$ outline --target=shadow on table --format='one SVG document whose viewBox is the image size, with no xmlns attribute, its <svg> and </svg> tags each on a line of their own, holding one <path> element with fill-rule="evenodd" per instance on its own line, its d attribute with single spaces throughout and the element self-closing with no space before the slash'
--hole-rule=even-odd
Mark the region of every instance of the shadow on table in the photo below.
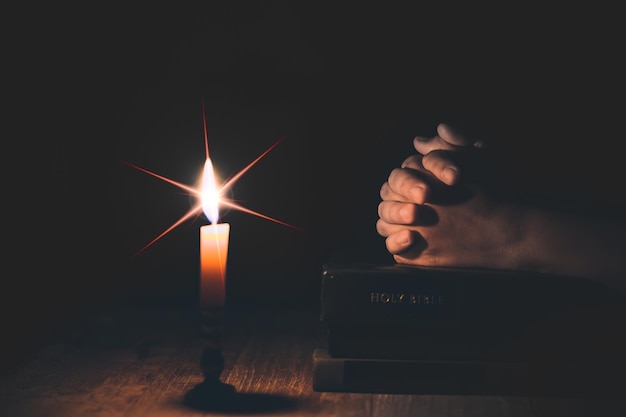
<svg viewBox="0 0 626 417">
<path fill-rule="evenodd" d="M 226 413 L 250 413 L 281 412 L 294 410 L 298 404 L 296 400 L 287 396 L 259 393 L 243 393 L 237 392 L 231 385 L 219 383 L 219 387 L 212 385 L 199 384 L 191 390 L 187 392 L 183 400 L 183 404 L 188 407 L 196 410 L 205 411 L 216 411 Z"/>
</svg>

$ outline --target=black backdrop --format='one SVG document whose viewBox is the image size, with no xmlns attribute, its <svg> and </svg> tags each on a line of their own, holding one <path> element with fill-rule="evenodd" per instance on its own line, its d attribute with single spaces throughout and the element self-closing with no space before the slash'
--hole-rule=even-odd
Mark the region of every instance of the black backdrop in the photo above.
<svg viewBox="0 0 626 417">
<path fill-rule="evenodd" d="M 431 134 L 439 121 L 450 121 L 492 141 L 503 154 L 504 177 L 520 192 L 592 203 L 623 204 L 621 161 L 623 91 L 619 28 L 611 11 L 567 8 L 450 9 L 310 2 L 299 4 L 276 2 L 210 2 L 193 6 L 39 6 L 12 11 L 4 62 L 10 68 L 11 129 L 5 158 L 7 271 L 3 279 L 5 302 L 4 326 L 15 343 L 39 338 L 63 320 L 103 301 L 194 303 L 198 274 L 198 230 L 204 218 L 184 223 L 139 255 L 134 254 L 190 209 L 190 199 L 173 186 L 125 165 L 126 161 L 188 185 L 196 183 L 204 158 L 201 101 L 205 101 L 210 146 L 214 164 L 222 176 L 233 175 L 285 134 L 286 139 L 237 182 L 232 196 L 249 208 L 304 229 L 299 231 L 237 211 L 223 214 L 232 227 L 229 263 L 229 291 L 233 300 L 316 307 L 321 263 L 331 260 L 392 262 L 375 230 L 378 191 L 387 174 L 413 151 L 410 140 L 417 134 Z"/>
</svg>

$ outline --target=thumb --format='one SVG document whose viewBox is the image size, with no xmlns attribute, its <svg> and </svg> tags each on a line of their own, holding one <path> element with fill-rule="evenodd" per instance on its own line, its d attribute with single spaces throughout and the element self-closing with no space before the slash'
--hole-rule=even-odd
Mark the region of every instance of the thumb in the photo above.
<svg viewBox="0 0 626 417">
<path fill-rule="evenodd" d="M 464 147 L 472 145 L 473 141 L 468 138 L 460 133 L 450 126 L 444 123 L 440 123 L 437 127 L 437 132 L 440 137 L 447 142 L 452 145 Z"/>
</svg>

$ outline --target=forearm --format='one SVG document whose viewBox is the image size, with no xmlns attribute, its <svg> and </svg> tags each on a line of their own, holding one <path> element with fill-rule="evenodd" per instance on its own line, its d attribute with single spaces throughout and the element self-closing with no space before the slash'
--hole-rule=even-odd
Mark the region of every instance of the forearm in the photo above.
<svg viewBox="0 0 626 417">
<path fill-rule="evenodd" d="M 519 243 L 519 269 L 532 270 L 548 273 L 599 280 L 626 293 L 626 254 L 624 253 L 626 232 L 625 224 L 610 219 L 605 216 L 574 213 L 546 208 L 531 207 L 525 210 L 522 226 L 522 237 Z"/>
</svg>

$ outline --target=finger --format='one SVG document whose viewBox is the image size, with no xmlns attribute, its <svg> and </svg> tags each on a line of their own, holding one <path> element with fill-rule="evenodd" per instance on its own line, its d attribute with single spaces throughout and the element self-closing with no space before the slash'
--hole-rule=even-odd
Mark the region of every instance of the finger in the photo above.
<svg viewBox="0 0 626 417">
<path fill-rule="evenodd" d="M 422 204 L 426 201 L 429 195 L 429 188 L 426 182 L 418 176 L 414 170 L 403 168 L 395 168 L 390 174 L 387 182 L 391 190 L 402 197 L 397 201 L 412 202 L 418 204 Z"/>
<path fill-rule="evenodd" d="M 384 220 L 379 218 L 376 223 L 376 230 L 379 235 L 385 237 L 389 237 L 389 236 L 402 230 L 406 230 L 408 229 L 407 225 L 404 225 L 389 223 Z"/>
<path fill-rule="evenodd" d="M 387 250 L 393 255 L 397 255 L 407 251 L 414 245 L 415 241 L 415 232 L 408 229 L 404 229 L 399 231 L 388 236 L 385 241 Z"/>
<path fill-rule="evenodd" d="M 433 174 L 424 166 L 423 159 L 426 157 L 419 154 L 415 154 L 417 155 L 412 155 L 405 159 L 402 164 L 400 168 L 409 169 L 415 171 L 419 173 L 423 176 L 430 176 Z M 427 183 L 418 175 L 416 175 L 417 179 L 420 179 L 422 182 Z M 437 150 L 432 152 L 438 152 Z"/>
<path fill-rule="evenodd" d="M 420 154 L 415 154 L 408 157 L 402 162 L 401 167 L 402 168 L 410 168 L 419 171 L 426 171 L 422 163 L 422 158 L 424 157 Z"/>
<path fill-rule="evenodd" d="M 384 201 L 378 204 L 378 214 L 381 219 L 388 223 L 407 225 L 413 225 L 417 220 L 419 207 L 417 205 L 410 203 L 405 203 L 393 201 Z"/>
<path fill-rule="evenodd" d="M 383 201 L 390 201 L 408 203 L 413 203 L 407 200 L 410 199 L 406 196 L 396 192 L 390 187 L 388 182 L 385 182 L 381 187 L 380 196 Z M 423 197 L 425 201 L 430 194 L 428 191 L 424 197 Z M 414 203 L 417 204 L 419 203 Z"/>
<path fill-rule="evenodd" d="M 416 136 L 413 141 L 414 147 L 419 154 L 425 155 L 434 150 L 452 150 L 456 149 L 455 145 L 447 141 L 438 135 L 433 137 Z"/>
<path fill-rule="evenodd" d="M 455 150 L 459 148 L 468 147 L 481 148 L 485 147 L 485 143 L 479 140 L 475 141 L 459 132 L 449 125 L 441 122 L 437 127 L 437 135 L 433 137 L 416 136 L 413 143 L 415 148 L 420 154 L 425 155 L 435 150 Z"/>
<path fill-rule="evenodd" d="M 437 128 L 437 132 L 440 137 L 446 142 L 456 146 L 464 147 L 471 146 L 475 148 L 485 148 L 485 143 L 480 140 L 473 140 L 457 131 L 452 127 L 444 123 L 440 123 Z"/>
<path fill-rule="evenodd" d="M 445 152 L 439 151 L 434 151 L 429 153 L 422 158 L 422 163 L 423 167 L 438 179 L 448 185 L 453 185 L 457 183 L 460 177 L 460 167 L 454 162 L 447 157 Z"/>
<path fill-rule="evenodd" d="M 437 132 L 440 137 L 447 143 L 451 145 L 456 146 L 464 147 L 472 145 L 473 143 L 469 138 L 459 132 L 449 125 L 444 123 L 440 123 L 437 127 Z"/>
<path fill-rule="evenodd" d="M 390 187 L 387 181 L 381 187 L 380 192 L 380 196 L 382 200 L 398 201 L 402 201 L 405 197 L 393 191 Z"/>
</svg>

